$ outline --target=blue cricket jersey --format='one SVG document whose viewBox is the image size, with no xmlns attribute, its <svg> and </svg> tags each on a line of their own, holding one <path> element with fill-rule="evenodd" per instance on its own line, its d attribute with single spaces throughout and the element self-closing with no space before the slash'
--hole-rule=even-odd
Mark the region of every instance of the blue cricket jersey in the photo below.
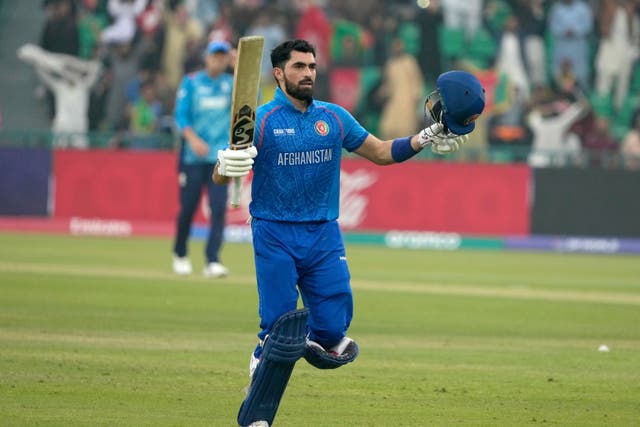
<svg viewBox="0 0 640 427">
<path fill-rule="evenodd" d="M 304 222 L 335 220 L 339 214 L 340 164 L 342 150 L 355 151 L 369 134 L 345 109 L 335 104 L 313 100 L 305 113 L 298 111 L 278 87 L 272 101 L 259 107 L 256 116 L 256 128 L 254 142 L 259 152 L 255 160 L 252 187 L 252 200 L 249 207 L 251 215 L 256 218 L 278 221 Z"/>
<path fill-rule="evenodd" d="M 217 150 L 227 148 L 230 137 L 230 125 L 231 103 L 233 84 L 233 75 L 226 73 L 212 78 L 203 70 L 184 76 L 178 90 L 176 100 L 175 119 L 177 127 L 181 134 L 188 126 L 209 145 L 210 149 L 206 158 L 196 156 L 189 144 L 185 142 L 182 152 L 182 162 L 186 164 L 203 163 L 215 163 L 217 159 Z"/>
</svg>

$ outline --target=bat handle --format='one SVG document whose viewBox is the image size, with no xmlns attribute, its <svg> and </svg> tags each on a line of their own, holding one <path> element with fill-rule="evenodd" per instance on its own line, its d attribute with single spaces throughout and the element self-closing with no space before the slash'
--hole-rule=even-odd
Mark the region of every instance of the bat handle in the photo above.
<svg viewBox="0 0 640 427">
<path fill-rule="evenodd" d="M 239 203 L 241 190 L 242 178 L 240 177 L 235 177 L 234 179 L 233 177 L 233 182 L 231 188 L 231 207 L 233 208 L 237 208 L 239 207 Z"/>
</svg>

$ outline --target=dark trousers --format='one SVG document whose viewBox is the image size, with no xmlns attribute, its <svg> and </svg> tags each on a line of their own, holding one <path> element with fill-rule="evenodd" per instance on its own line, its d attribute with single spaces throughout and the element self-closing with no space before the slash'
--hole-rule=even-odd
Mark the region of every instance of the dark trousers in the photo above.
<svg viewBox="0 0 640 427">
<path fill-rule="evenodd" d="M 176 235 L 174 246 L 174 253 L 178 256 L 182 257 L 187 255 L 187 244 L 194 215 L 199 204 L 203 188 L 207 189 L 210 213 L 210 227 L 206 247 L 206 256 L 207 262 L 219 262 L 219 252 L 222 245 L 227 201 L 227 185 L 215 185 L 211 178 L 215 164 L 194 164 L 192 165 L 180 165 L 179 176 L 180 188 L 179 194 L 180 200 L 180 209 L 177 219 Z"/>
</svg>

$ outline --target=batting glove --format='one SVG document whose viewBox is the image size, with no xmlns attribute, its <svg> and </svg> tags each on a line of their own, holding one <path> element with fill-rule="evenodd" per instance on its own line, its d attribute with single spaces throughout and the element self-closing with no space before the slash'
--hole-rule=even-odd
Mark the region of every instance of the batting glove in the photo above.
<svg viewBox="0 0 640 427">
<path fill-rule="evenodd" d="M 446 135 L 439 135 L 435 136 L 432 140 L 431 147 L 432 152 L 442 155 L 450 154 L 459 150 L 468 140 L 468 135 L 461 135 L 450 134 Z"/>
<path fill-rule="evenodd" d="M 429 144 L 433 142 L 436 137 L 442 133 L 444 129 L 444 125 L 442 123 L 436 122 L 421 131 L 418 135 L 418 141 L 421 147 L 425 148 L 424 147 Z"/>
<path fill-rule="evenodd" d="M 249 174 L 252 168 L 254 162 L 253 158 L 257 157 L 257 150 L 254 145 L 248 148 L 240 150 L 233 150 L 228 148 L 224 150 L 218 150 L 218 174 L 223 176 L 232 177 L 241 177 Z"/>
</svg>

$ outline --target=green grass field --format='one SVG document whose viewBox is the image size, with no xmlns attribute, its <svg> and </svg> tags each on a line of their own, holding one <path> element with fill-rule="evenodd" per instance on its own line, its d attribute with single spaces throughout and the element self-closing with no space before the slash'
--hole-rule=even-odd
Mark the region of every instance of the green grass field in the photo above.
<svg viewBox="0 0 640 427">
<path fill-rule="evenodd" d="M 640 257 L 492 252 L 408 251 L 350 245 L 347 249 L 356 305 L 350 335 L 360 343 L 361 355 L 354 364 L 334 371 L 317 371 L 302 360 L 297 364 L 275 421 L 278 426 L 631 426 L 640 424 Z M 248 380 L 248 357 L 256 341 L 258 318 L 251 246 L 231 243 L 224 247 L 223 258 L 234 274 L 224 280 L 207 280 L 196 274 L 187 278 L 175 277 L 170 270 L 171 240 L 144 238 L 116 239 L 25 234 L 0 234 L 0 426 L 232 426 Z M 196 270 L 202 269 L 202 242 L 192 242 L 191 251 Z M 608 344 L 610 353 L 596 351 L 600 344 Z"/>
</svg>

